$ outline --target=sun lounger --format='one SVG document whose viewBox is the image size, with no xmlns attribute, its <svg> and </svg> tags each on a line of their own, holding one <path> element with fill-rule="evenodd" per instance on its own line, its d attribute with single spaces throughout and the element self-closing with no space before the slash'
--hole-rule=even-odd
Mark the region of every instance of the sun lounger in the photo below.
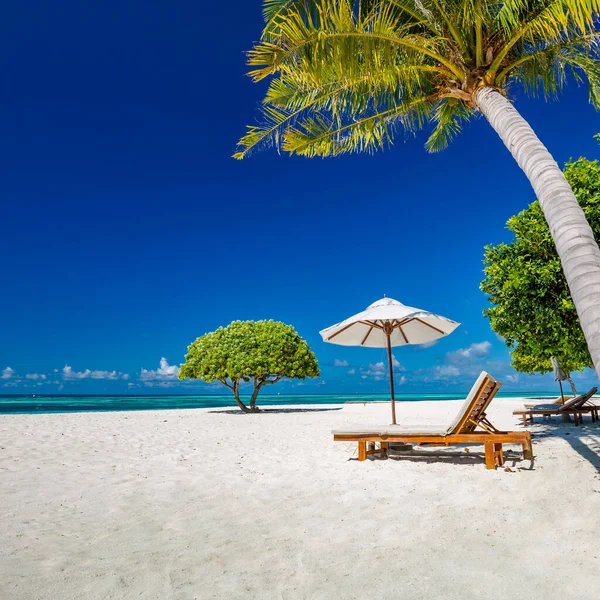
<svg viewBox="0 0 600 600">
<path fill-rule="evenodd" d="M 550 405 L 556 408 L 572 398 L 572 396 L 565 396 L 564 401 L 561 396 L 554 398 L 539 398 L 534 401 L 524 402 L 525 409 L 534 408 L 541 404 L 544 406 Z M 544 402 L 541 401 L 544 400 Z"/>
<path fill-rule="evenodd" d="M 590 413 L 592 421 L 597 421 L 600 409 L 600 405 L 594 403 L 591 399 L 594 394 L 598 391 L 598 387 L 594 387 L 586 393 L 571 399 L 563 404 L 538 404 L 531 407 L 526 406 L 526 410 L 519 410 L 513 411 L 514 415 L 521 416 L 524 424 L 533 423 L 533 419 L 535 415 L 549 417 L 559 415 L 572 415 L 576 426 L 583 422 L 583 415 Z"/>
<path fill-rule="evenodd" d="M 460 444 L 484 444 L 486 467 L 491 470 L 503 464 L 503 443 L 522 445 L 524 458 L 532 458 L 531 436 L 529 432 L 502 432 L 495 428 L 487 418 L 485 412 L 501 385 L 486 372 L 482 372 L 472 389 L 453 423 L 447 429 L 415 430 L 407 430 L 397 425 L 390 425 L 377 428 L 356 428 L 349 430 L 333 430 L 334 441 L 358 442 L 358 460 L 363 461 L 371 454 L 387 455 L 389 442 L 406 442 L 421 445 L 437 445 L 446 446 Z M 380 444 L 379 448 L 374 447 L 376 443 Z"/>
</svg>

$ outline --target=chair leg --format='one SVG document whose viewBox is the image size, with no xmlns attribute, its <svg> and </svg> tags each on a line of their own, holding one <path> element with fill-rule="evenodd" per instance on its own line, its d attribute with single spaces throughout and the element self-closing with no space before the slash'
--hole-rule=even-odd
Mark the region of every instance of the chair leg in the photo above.
<svg viewBox="0 0 600 600">
<path fill-rule="evenodd" d="M 522 415 L 523 423 L 524 426 L 527 426 L 527 415 L 523 414 L 525 415 Z"/>
<path fill-rule="evenodd" d="M 358 444 L 358 461 L 362 461 L 366 460 L 367 456 L 366 451 L 367 453 L 366 442 L 364 441 L 359 441 Z"/>
<path fill-rule="evenodd" d="M 494 446 L 494 453 L 495 463 L 499 466 L 503 466 L 504 462 L 503 453 L 502 443 L 495 443 Z"/>
<path fill-rule="evenodd" d="M 382 455 L 383 457 L 387 457 L 388 455 L 388 442 L 381 442 L 380 445 L 382 451 Z"/>
<path fill-rule="evenodd" d="M 496 469 L 495 457 L 494 442 L 485 442 L 484 445 L 485 449 L 485 453 L 486 469 Z"/>
<path fill-rule="evenodd" d="M 526 438 L 524 442 L 522 444 L 523 454 L 523 458 L 529 460 L 533 459 L 532 447 L 530 438 Z"/>
</svg>

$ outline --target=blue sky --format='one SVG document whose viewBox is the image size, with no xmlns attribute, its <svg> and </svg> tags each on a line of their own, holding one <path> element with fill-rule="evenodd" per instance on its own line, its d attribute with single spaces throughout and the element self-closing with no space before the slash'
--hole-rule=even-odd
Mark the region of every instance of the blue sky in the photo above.
<svg viewBox="0 0 600 600">
<path fill-rule="evenodd" d="M 255 119 L 264 88 L 245 77 L 244 52 L 261 31 L 260 2 L 215 3 L 143 1 L 88 3 L 66 1 L 52 4 L 35 1 L 7 6 L 0 24 L 0 55 L 4 66 L 0 89 L 1 290 L 0 297 L 0 393 L 88 393 L 222 391 L 204 384 L 180 385 L 173 378 L 191 340 L 235 319 L 273 318 L 293 324 L 316 352 L 324 376 L 317 381 L 279 383 L 280 392 L 385 392 L 388 384 L 380 374 L 384 351 L 336 347 L 322 343 L 317 331 L 359 311 L 385 294 L 405 303 L 434 311 L 461 322 L 461 327 L 433 347 L 397 349 L 399 391 L 440 390 L 464 391 L 482 367 L 504 381 L 507 389 L 554 389 L 551 377 L 518 377 L 509 367 L 509 355 L 481 314 L 487 303 L 478 286 L 481 279 L 483 246 L 508 239 L 505 220 L 535 199 L 528 182 L 484 118 L 474 121 L 445 152 L 431 156 L 423 149 L 426 133 L 401 139 L 386 152 L 324 160 L 293 159 L 268 150 L 240 163 L 231 158 L 237 140 Z M 515 93 L 516 105 L 560 163 L 579 155 L 599 156 L 592 135 L 600 130 L 600 117 L 587 102 L 587 90 L 572 86 L 557 104 L 528 100 Z"/>
</svg>

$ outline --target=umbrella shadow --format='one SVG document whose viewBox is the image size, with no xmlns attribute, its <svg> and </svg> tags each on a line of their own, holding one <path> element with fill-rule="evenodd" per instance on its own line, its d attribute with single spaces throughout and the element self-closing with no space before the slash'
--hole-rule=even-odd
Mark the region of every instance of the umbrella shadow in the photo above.
<svg viewBox="0 0 600 600">
<path fill-rule="evenodd" d="M 338 408 L 286 408 L 274 409 L 266 408 L 254 413 L 245 413 L 238 409 L 225 409 L 206 411 L 213 414 L 225 414 L 242 415 L 246 416 L 251 415 L 277 414 L 298 413 L 306 413 L 321 412 L 336 411 L 343 410 L 342 405 Z"/>
</svg>

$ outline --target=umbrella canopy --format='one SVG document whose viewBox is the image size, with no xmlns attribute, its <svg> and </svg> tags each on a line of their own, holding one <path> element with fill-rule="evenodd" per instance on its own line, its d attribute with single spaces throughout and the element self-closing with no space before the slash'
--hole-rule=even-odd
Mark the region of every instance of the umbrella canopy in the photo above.
<svg viewBox="0 0 600 600">
<path fill-rule="evenodd" d="M 569 381 L 573 392 L 574 396 L 577 396 L 577 392 L 574 384 L 570 377 L 570 374 L 565 372 L 561 365 L 556 357 L 551 357 L 551 361 L 553 368 L 554 379 L 559 382 L 560 391 L 563 404 L 565 400 L 562 385 L 562 381 Z"/>
<path fill-rule="evenodd" d="M 391 347 L 427 343 L 448 335 L 458 327 L 459 323 L 427 311 L 405 305 L 394 299 L 385 297 L 370 305 L 367 309 L 339 323 L 322 330 L 320 334 L 325 342 L 348 346 L 361 346 L 375 348 L 387 348 L 390 374 L 390 382 L 393 424 L 396 423 L 393 373 Z"/>
<path fill-rule="evenodd" d="M 551 361 L 553 368 L 553 372 L 555 381 L 563 381 L 568 379 L 568 376 L 562 368 L 556 357 L 551 357 Z"/>
</svg>

